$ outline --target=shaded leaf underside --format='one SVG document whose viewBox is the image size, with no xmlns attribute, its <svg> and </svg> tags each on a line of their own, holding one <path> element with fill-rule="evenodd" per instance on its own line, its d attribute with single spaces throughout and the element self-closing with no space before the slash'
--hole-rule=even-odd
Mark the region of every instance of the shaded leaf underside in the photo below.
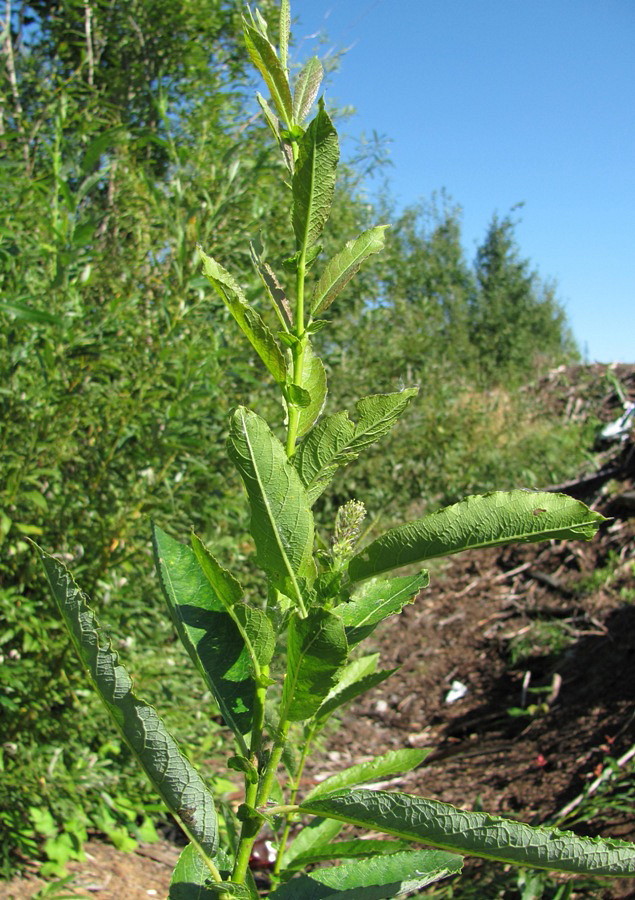
<svg viewBox="0 0 635 900">
<path fill-rule="evenodd" d="M 535 827 L 479 812 L 468 812 L 440 802 L 406 794 L 360 789 L 316 798 L 301 805 L 301 811 L 321 816 L 331 816 L 356 825 L 375 828 L 392 835 L 429 844 L 451 852 L 474 855 L 509 863 L 572 873 L 623 876 L 635 876 L 635 844 L 607 839 L 582 837 L 550 827 Z"/>
<path fill-rule="evenodd" d="M 214 800 L 197 771 L 182 754 L 176 742 L 153 707 L 137 697 L 133 691 L 132 680 L 105 638 L 85 596 L 76 585 L 67 569 L 53 557 L 39 551 L 49 583 L 76 650 L 96 690 L 125 739 L 168 808 L 181 822 L 186 832 L 209 856 L 213 856 L 218 846 L 218 832 Z"/>
</svg>

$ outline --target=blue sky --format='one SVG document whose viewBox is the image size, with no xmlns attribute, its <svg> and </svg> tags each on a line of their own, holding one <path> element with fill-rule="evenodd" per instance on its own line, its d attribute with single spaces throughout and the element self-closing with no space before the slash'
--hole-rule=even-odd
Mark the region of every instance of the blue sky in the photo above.
<svg viewBox="0 0 635 900">
<path fill-rule="evenodd" d="M 443 189 L 462 207 L 464 244 L 471 260 L 494 212 L 504 217 L 518 202 L 525 205 L 514 214 L 521 254 L 530 260 L 543 279 L 554 280 L 578 342 L 590 361 L 635 361 L 635 0 L 291 0 L 297 58 L 347 49 L 339 69 L 328 81 L 327 104 L 352 105 L 357 113 L 341 127 L 352 139 L 375 132 L 386 136 L 393 166 L 386 171 L 391 193 L 400 206 L 418 202 Z M 315 33 L 328 34 L 328 42 L 316 46 Z"/>
</svg>

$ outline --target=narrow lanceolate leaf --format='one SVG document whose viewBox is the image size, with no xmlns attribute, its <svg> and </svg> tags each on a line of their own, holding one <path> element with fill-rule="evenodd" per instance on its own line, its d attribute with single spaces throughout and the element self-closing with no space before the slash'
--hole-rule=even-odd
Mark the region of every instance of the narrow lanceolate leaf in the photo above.
<svg viewBox="0 0 635 900">
<path fill-rule="evenodd" d="M 306 825 L 302 829 L 293 839 L 290 845 L 284 850 L 282 863 L 284 868 L 288 868 L 299 857 L 329 846 L 331 842 L 340 833 L 344 826 L 341 822 L 334 819 L 318 819 L 314 818 Z"/>
<path fill-rule="evenodd" d="M 343 687 L 338 683 L 324 700 L 314 715 L 313 721 L 319 731 L 334 711 L 349 702 L 388 679 L 398 669 L 379 670 L 363 676 Z"/>
<path fill-rule="evenodd" d="M 253 673 L 258 674 L 262 667 L 270 664 L 275 648 L 275 636 L 272 625 L 266 615 L 261 609 L 248 606 L 242 602 L 242 591 L 238 583 L 231 574 L 221 567 L 205 545 L 193 533 L 192 538 L 192 548 L 199 564 L 212 589 L 233 620 L 241 634 L 251 661 Z"/>
<path fill-rule="evenodd" d="M 301 411 L 299 418 L 298 431 L 298 437 L 304 436 L 311 428 L 319 417 L 324 407 L 327 394 L 327 384 L 326 373 L 322 361 L 314 352 L 309 342 L 305 348 L 302 386 L 309 394 L 310 401 Z"/>
<path fill-rule="evenodd" d="M 299 446 L 293 461 L 307 490 L 312 505 L 327 486 L 338 468 L 357 458 L 364 448 L 375 442 L 388 433 L 417 392 L 416 387 L 389 394 L 372 395 L 356 402 L 357 424 L 351 421 L 347 412 L 343 411 L 325 417 L 316 425 Z"/>
<path fill-rule="evenodd" d="M 573 873 L 633 877 L 635 873 L 635 844 L 616 840 L 582 837 L 550 827 L 535 827 L 479 812 L 468 812 L 440 802 L 405 794 L 358 789 L 344 793 L 334 793 L 302 804 L 302 811 L 321 816 L 331 816 L 341 821 L 372 828 L 400 837 L 429 844 L 450 851 L 493 859 L 508 863 Z"/>
<path fill-rule="evenodd" d="M 315 713 L 335 682 L 338 670 L 345 663 L 348 649 L 343 624 L 340 618 L 325 610 L 314 607 L 304 619 L 293 613 L 289 623 L 287 645 L 287 672 L 284 683 L 281 704 L 281 720 L 300 721 L 310 718 Z"/>
<path fill-rule="evenodd" d="M 199 247 L 199 251 L 203 264 L 203 272 L 225 304 L 242 331 L 277 383 L 281 384 L 285 383 L 287 372 L 286 362 L 283 352 L 272 333 L 257 311 L 249 305 L 241 289 L 229 273 L 211 257 L 207 255 Z"/>
<path fill-rule="evenodd" d="M 358 839 L 356 840 L 334 842 L 318 848 L 314 851 L 297 857 L 294 861 L 292 866 L 287 867 L 287 870 L 296 870 L 303 869 L 310 865 L 331 860 L 352 859 L 366 858 L 395 853 L 401 850 L 409 849 L 408 842 L 403 841 L 368 839 Z"/>
<path fill-rule="evenodd" d="M 248 12 L 252 21 L 252 25 L 257 28 L 260 34 L 266 38 L 268 34 L 268 24 L 258 7 L 254 8 L 253 16 L 249 7 L 248 8 Z"/>
<path fill-rule="evenodd" d="M 276 53 L 275 49 L 268 39 L 255 27 L 243 18 L 243 25 L 246 48 L 253 63 L 260 73 L 268 87 L 279 117 L 290 127 L 293 123 L 293 106 L 286 71 Z"/>
<path fill-rule="evenodd" d="M 347 242 L 344 248 L 331 260 L 327 264 L 314 289 L 311 302 L 311 315 L 316 316 L 325 311 L 358 270 L 366 259 L 384 248 L 384 232 L 388 226 L 376 226 L 364 232 L 355 239 Z"/>
<path fill-rule="evenodd" d="M 270 266 L 261 258 L 253 244 L 250 244 L 250 250 L 252 261 L 258 273 L 272 303 L 277 310 L 280 318 L 287 327 L 291 328 L 293 323 L 292 318 L 291 307 L 283 289 Z"/>
<path fill-rule="evenodd" d="M 382 437 L 389 431 L 408 406 L 413 397 L 418 393 L 418 388 L 408 388 L 396 393 L 371 395 L 360 400 L 356 404 L 358 419 L 351 448 L 356 454 Z"/>
<path fill-rule="evenodd" d="M 308 875 L 293 879 L 269 894 L 270 900 L 357 900 L 392 900 L 396 897 L 422 888 L 442 878 L 459 873 L 463 862 L 462 857 L 435 850 L 415 850 L 385 855 L 317 870 Z"/>
<path fill-rule="evenodd" d="M 275 140 L 280 144 L 282 140 L 281 138 L 279 122 L 266 100 L 259 92 L 256 92 L 256 99 L 261 108 L 266 121 Z"/>
<path fill-rule="evenodd" d="M 295 83 L 293 101 L 293 114 L 295 123 L 302 124 L 307 117 L 316 98 L 323 76 L 323 67 L 318 57 L 312 57 L 306 62 L 298 75 Z"/>
<path fill-rule="evenodd" d="M 5 301 L 0 301 L 0 313 L 7 313 L 17 319 L 25 321 L 34 324 L 41 324 L 63 325 L 63 319 L 44 310 L 33 309 L 29 304 L 13 303 Z"/>
<path fill-rule="evenodd" d="M 286 72 L 288 64 L 288 48 L 290 33 L 291 17 L 289 0 L 281 0 L 279 20 L 279 33 L 280 61 L 284 71 Z"/>
<path fill-rule="evenodd" d="M 357 581 L 402 566 L 471 549 L 501 545 L 513 542 L 534 542 L 551 539 L 591 539 L 605 518 L 580 502 L 562 494 L 516 490 L 472 496 L 414 522 L 403 525 L 391 530 L 373 542 L 350 561 L 348 571 L 352 580 Z"/>
<path fill-rule="evenodd" d="M 396 670 L 388 670 L 377 672 L 377 665 L 379 658 L 379 653 L 373 653 L 350 661 L 338 672 L 336 682 L 314 715 L 313 721 L 319 729 L 324 725 L 334 710 L 384 680 Z"/>
<path fill-rule="evenodd" d="M 279 121 L 262 95 L 256 91 L 256 98 L 262 110 L 268 126 L 282 153 L 284 161 L 290 173 L 292 173 L 294 168 L 293 152 L 290 144 L 283 139 L 280 129 Z"/>
<path fill-rule="evenodd" d="M 335 791 L 339 791 L 345 788 L 388 777 L 408 772 L 420 765 L 427 756 L 432 752 L 432 748 L 420 748 L 416 749 L 404 749 L 388 752 L 334 774 L 317 785 L 306 795 L 305 801 Z"/>
<path fill-rule="evenodd" d="M 231 418 L 228 451 L 244 482 L 251 510 L 251 533 L 256 544 L 258 563 L 269 576 L 275 587 L 296 600 L 300 599 L 298 578 L 311 578 L 315 575 L 312 555 L 314 531 L 313 519 L 304 488 L 295 470 L 288 460 L 283 445 L 273 434 L 264 420 L 248 409 L 240 406 Z"/>
<path fill-rule="evenodd" d="M 407 604 L 412 602 L 420 591 L 429 585 L 429 576 L 426 570 L 415 576 L 407 576 L 372 582 L 365 585 L 353 595 L 350 601 L 339 605 L 334 611 L 341 616 L 346 627 L 349 644 L 355 644 L 369 635 L 379 623 L 386 618 L 399 612 Z"/>
<path fill-rule="evenodd" d="M 372 673 L 376 672 L 380 654 L 377 652 L 358 657 L 350 661 L 338 674 L 337 683 L 328 696 L 330 697 L 334 692 L 340 691 L 345 689 L 360 679 Z"/>
<path fill-rule="evenodd" d="M 131 679 L 104 635 L 86 597 L 76 585 L 67 569 L 55 559 L 40 550 L 40 556 L 54 596 L 77 653 L 95 688 L 126 741 L 170 811 L 181 823 L 187 835 L 209 858 L 215 855 L 218 845 L 218 827 L 213 798 L 197 771 L 181 753 L 178 745 L 154 709 L 135 695 Z"/>
<path fill-rule="evenodd" d="M 335 186 L 336 174 L 339 152 L 337 133 L 321 103 L 318 112 L 299 141 L 298 156 L 292 181 L 293 205 L 292 220 L 298 251 L 306 250 L 316 243 L 322 232 L 329 215 Z"/>
<path fill-rule="evenodd" d="M 208 580 L 191 548 L 178 542 L 155 526 L 153 536 L 156 563 L 164 594 L 179 636 L 216 700 L 227 725 L 239 737 L 250 731 L 256 685 L 251 657 L 240 630 L 226 609 L 226 605 Z"/>
</svg>

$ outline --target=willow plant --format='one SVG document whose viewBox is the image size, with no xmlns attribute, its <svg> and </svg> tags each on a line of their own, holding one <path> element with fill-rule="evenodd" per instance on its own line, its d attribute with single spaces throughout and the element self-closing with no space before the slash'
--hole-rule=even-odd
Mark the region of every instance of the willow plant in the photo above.
<svg viewBox="0 0 635 900">
<path fill-rule="evenodd" d="M 467 549 L 552 539 L 592 539 L 603 517 L 565 495 L 517 490 L 472 497 L 384 533 L 365 546 L 361 537 L 365 508 L 357 499 L 346 503 L 336 513 L 329 550 L 316 549 L 313 506 L 339 468 L 349 464 L 394 427 L 416 393 L 416 387 L 360 398 L 351 417 L 347 409 L 323 415 L 327 390 L 325 368 L 312 346 L 312 336 L 328 324 L 322 317 L 362 264 L 383 247 L 386 225 L 372 226 L 324 261 L 320 242 L 334 196 L 339 152 L 336 130 L 318 94 L 323 74 L 318 58 L 309 59 L 291 84 L 288 63 L 290 13 L 288 0 L 281 0 L 277 48 L 259 11 L 244 16 L 246 49 L 269 89 L 270 99 L 257 98 L 282 158 L 289 191 L 295 251 L 277 275 L 255 242 L 250 251 L 274 327 L 247 299 L 238 279 L 200 249 L 203 271 L 274 382 L 286 412 L 283 441 L 255 411 L 239 406 L 230 417 L 227 452 L 242 478 L 251 515 L 250 528 L 262 581 L 261 599 L 246 598 L 240 584 L 195 534 L 185 545 L 155 526 L 153 538 L 158 575 L 176 630 L 218 705 L 234 744 L 226 764 L 244 784 L 243 802 L 236 808 L 216 802 L 205 780 L 189 762 L 155 710 L 136 696 L 129 676 L 104 636 L 86 599 L 63 564 L 41 551 L 44 567 L 78 655 L 117 726 L 189 840 L 173 873 L 170 898 L 256 898 L 260 895 L 250 865 L 256 840 L 268 837 L 272 851 L 271 900 L 322 898 L 393 898 L 460 872 L 465 854 L 563 872 L 621 876 L 635 876 L 635 846 L 618 840 L 585 838 L 548 827 L 536 827 L 404 793 L 364 788 L 365 783 L 407 772 L 423 764 L 430 749 L 400 749 L 346 769 L 303 791 L 303 771 L 316 737 L 342 706 L 389 678 L 393 670 L 378 669 L 378 653 L 364 653 L 360 646 L 383 620 L 398 613 L 429 585 L 425 561 Z M 347 824 L 386 836 L 372 839 L 340 834 Z M 411 574 L 391 574 L 405 566 Z"/>
</svg>

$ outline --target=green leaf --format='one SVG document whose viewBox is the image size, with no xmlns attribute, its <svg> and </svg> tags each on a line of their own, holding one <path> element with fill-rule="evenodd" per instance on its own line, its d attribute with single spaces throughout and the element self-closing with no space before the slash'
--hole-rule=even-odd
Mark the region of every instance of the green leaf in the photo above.
<svg viewBox="0 0 635 900">
<path fill-rule="evenodd" d="M 263 37 L 268 38 L 268 25 L 266 20 L 261 13 L 258 7 L 255 7 L 254 12 L 254 16 L 252 16 L 250 8 L 248 8 L 250 16 L 252 19 L 252 25 L 257 28 L 259 32 Z"/>
<path fill-rule="evenodd" d="M 24 523 L 14 522 L 13 524 L 15 528 L 25 535 L 41 535 L 44 533 L 43 529 L 39 526 L 33 525 L 28 523 Z"/>
<path fill-rule="evenodd" d="M 335 692 L 343 690 L 358 681 L 359 679 L 375 672 L 380 656 L 379 652 L 375 652 L 352 660 L 344 667 L 339 671 L 338 676 L 337 683 L 328 696 L 330 696 Z"/>
<path fill-rule="evenodd" d="M 254 784 L 258 784 L 258 772 L 256 768 L 249 759 L 239 756 L 232 756 L 227 761 L 227 767 L 231 769 L 242 773 L 247 776 L 249 783 Z"/>
<path fill-rule="evenodd" d="M 312 505 L 327 486 L 338 468 L 357 458 L 365 448 L 378 440 L 388 432 L 416 394 L 418 389 L 410 388 L 396 393 L 371 395 L 358 401 L 356 405 L 358 420 L 357 425 L 351 421 L 346 410 L 325 417 L 317 424 L 300 444 L 293 461 L 307 490 L 309 500 Z"/>
<path fill-rule="evenodd" d="M 472 496 L 414 522 L 394 528 L 373 542 L 349 561 L 348 573 L 354 582 L 402 566 L 471 549 L 495 546 L 513 542 L 533 542 L 551 539 L 591 539 L 605 518 L 589 509 L 582 503 L 562 494 L 517 490 Z"/>
<path fill-rule="evenodd" d="M 300 339 L 295 335 L 289 332 L 283 332 L 285 331 L 276 333 L 278 338 L 282 344 L 291 349 L 295 347 L 300 343 Z"/>
<path fill-rule="evenodd" d="M 329 484 L 338 467 L 355 459 L 357 455 L 350 450 L 356 428 L 345 410 L 323 417 L 299 445 L 293 458 L 293 462 L 307 491 L 309 501 L 312 505 Z"/>
<path fill-rule="evenodd" d="M 284 850 L 282 863 L 284 868 L 290 867 L 294 861 L 302 855 L 308 854 L 326 846 L 341 832 L 344 824 L 334 819 L 324 819 L 314 818 L 308 824 L 303 826 L 301 830 L 293 839 L 290 845 Z"/>
<path fill-rule="evenodd" d="M 401 611 L 406 604 L 413 602 L 419 592 L 429 584 L 429 576 L 427 570 L 415 576 L 408 576 L 372 582 L 362 586 L 352 597 L 349 602 L 342 603 L 333 610 L 342 617 L 347 630 L 347 638 L 350 644 L 355 644 L 372 633 L 377 624 L 386 618 Z"/>
<path fill-rule="evenodd" d="M 320 729 L 335 710 L 371 689 L 389 678 L 398 668 L 381 670 L 364 676 L 342 688 L 339 682 L 334 689 L 328 695 L 315 714 L 314 720 Z"/>
<path fill-rule="evenodd" d="M 390 854 L 403 850 L 409 849 L 409 843 L 404 841 L 365 839 L 335 842 L 321 846 L 312 851 L 297 857 L 287 871 L 301 869 L 314 864 L 331 860 L 351 859 L 373 857 L 381 855 Z"/>
<path fill-rule="evenodd" d="M 292 181 L 293 204 L 292 221 L 298 250 L 307 250 L 319 239 L 329 215 L 334 191 L 339 151 L 337 133 L 321 103 L 317 115 L 311 122 L 299 143 L 298 156 Z"/>
<path fill-rule="evenodd" d="M 323 410 L 327 394 L 327 381 L 324 366 L 320 358 L 314 352 L 311 345 L 308 341 L 304 353 L 303 382 L 302 386 L 308 393 L 311 401 L 301 409 L 298 426 L 298 437 L 304 436 L 311 428 Z"/>
<path fill-rule="evenodd" d="M 198 562 L 210 585 L 239 630 L 250 657 L 254 673 L 259 674 L 262 667 L 269 664 L 275 651 L 275 636 L 272 625 L 266 615 L 261 609 L 248 606 L 242 602 L 242 590 L 239 584 L 216 560 L 205 545 L 193 533 L 192 538 L 192 547 Z"/>
<path fill-rule="evenodd" d="M 314 575 L 313 550 L 314 524 L 304 488 L 295 470 L 288 460 L 283 446 L 270 430 L 265 421 L 248 409 L 240 406 L 231 418 L 228 451 L 244 482 L 251 509 L 251 532 L 256 544 L 258 563 L 269 576 L 274 586 L 287 595 L 301 601 L 298 578 L 312 579 Z"/>
<path fill-rule="evenodd" d="M 285 270 L 292 274 L 297 274 L 301 260 L 304 259 L 305 272 L 309 271 L 315 261 L 323 249 L 321 244 L 316 244 L 306 250 L 306 252 L 299 250 L 292 255 L 284 259 L 282 263 Z"/>
<path fill-rule="evenodd" d="M 281 704 L 281 720 L 300 721 L 310 718 L 315 713 L 335 682 L 338 670 L 345 663 L 348 649 L 343 624 L 340 618 L 325 609 L 313 608 L 304 619 L 296 613 L 292 614 L 289 623 L 287 641 L 287 672 L 284 683 Z"/>
<path fill-rule="evenodd" d="M 276 382 L 284 385 L 287 373 L 285 357 L 273 334 L 257 312 L 248 303 L 241 289 L 229 273 L 212 258 L 204 253 L 199 246 L 199 251 L 203 264 L 203 272 L 218 294 Z"/>
<path fill-rule="evenodd" d="M 307 408 L 311 403 L 311 396 L 307 390 L 295 384 L 292 383 L 286 386 L 289 400 L 295 405 L 301 408 Z"/>
<path fill-rule="evenodd" d="M 330 321 L 322 319 L 318 319 L 313 321 L 308 324 L 306 329 L 307 333 L 312 335 L 317 333 L 327 326 Z"/>
<path fill-rule="evenodd" d="M 345 822 L 365 827 L 376 828 L 386 833 L 463 854 L 469 854 L 513 864 L 581 874 L 635 876 L 635 844 L 608 839 L 582 837 L 550 827 L 535 827 L 479 812 L 468 812 L 437 801 L 404 794 L 359 789 L 315 799 L 301 805 L 301 811 L 322 816 L 331 816 Z"/>
<path fill-rule="evenodd" d="M 321 729 L 334 710 L 363 693 L 370 687 L 380 683 L 397 669 L 376 671 L 380 653 L 374 653 L 351 660 L 338 673 L 336 683 L 324 700 L 315 714 L 313 721 Z"/>
<path fill-rule="evenodd" d="M 280 5 L 279 26 L 280 56 L 280 60 L 283 70 L 287 71 L 288 59 L 288 47 L 290 34 L 291 18 L 289 0 L 281 0 Z"/>
<path fill-rule="evenodd" d="M 81 168 L 84 173 L 91 173 L 100 163 L 100 158 L 114 147 L 130 141 L 130 133 L 124 126 L 120 126 L 111 129 L 99 132 L 99 136 L 89 142 L 81 162 Z"/>
<path fill-rule="evenodd" d="M 226 604 L 216 592 L 201 567 L 193 550 L 175 540 L 156 526 L 152 529 L 156 564 L 164 594 L 179 636 L 216 700 L 226 723 L 238 738 L 250 731 L 256 686 L 250 654 L 240 630 L 226 609 Z"/>
<path fill-rule="evenodd" d="M 278 310 L 279 316 L 286 326 L 292 328 L 292 315 L 290 305 L 283 289 L 276 277 L 270 266 L 261 258 L 253 244 L 250 244 L 250 250 L 252 261 L 259 275 L 273 306 Z"/>
<path fill-rule="evenodd" d="M 463 861 L 461 857 L 435 850 L 416 850 L 384 855 L 338 866 L 316 870 L 310 875 L 292 879 L 271 893 L 270 900 L 352 900 L 391 900 L 406 893 L 417 890 L 440 879 L 461 871 Z"/>
<path fill-rule="evenodd" d="M 208 887 L 209 883 L 213 881 L 212 874 L 197 851 L 195 845 L 190 843 L 183 850 L 172 873 L 169 890 L 168 900 L 213 900 L 218 896 L 217 892 Z"/>
<path fill-rule="evenodd" d="M 221 566 L 196 534 L 192 533 L 191 538 L 192 549 L 202 570 L 210 584 L 217 598 L 228 612 L 242 602 L 243 592 L 241 585 L 233 575 Z M 164 539 L 168 536 L 155 527 L 156 532 Z M 173 541 L 169 537 L 167 541 Z"/>
<path fill-rule="evenodd" d="M 402 749 L 385 753 L 336 773 L 317 785 L 306 795 L 305 801 L 333 791 L 338 791 L 346 787 L 358 785 L 371 780 L 380 779 L 408 772 L 417 767 L 432 752 L 432 748 L 421 748 L 417 749 Z"/>
<path fill-rule="evenodd" d="M 257 826 L 256 831 L 265 821 L 265 815 L 251 805 L 246 803 L 241 803 L 236 812 L 237 819 L 243 823 L 249 823 L 250 826 Z"/>
<path fill-rule="evenodd" d="M 292 173 L 294 167 L 293 152 L 291 146 L 283 139 L 278 120 L 267 102 L 261 94 L 256 91 L 256 98 L 262 110 L 268 126 L 282 153 L 284 161 L 290 173 Z"/>
<path fill-rule="evenodd" d="M 364 232 L 356 238 L 346 243 L 345 247 L 329 261 L 324 270 L 314 289 L 311 302 L 311 315 L 315 316 L 326 310 L 341 291 L 359 269 L 365 260 L 373 254 L 382 250 L 384 246 L 384 232 L 388 226 L 376 226 Z"/>
<path fill-rule="evenodd" d="M 356 404 L 356 411 L 359 418 L 355 430 L 354 438 L 351 449 L 357 454 L 387 434 L 418 392 L 418 387 L 405 389 L 395 393 L 371 395 L 360 400 Z"/>
<path fill-rule="evenodd" d="M 318 93 L 323 76 L 323 67 L 318 57 L 311 57 L 304 65 L 297 77 L 295 82 L 293 100 L 293 116 L 295 122 L 301 124 L 307 117 Z"/>
<path fill-rule="evenodd" d="M 225 900 L 227 897 L 236 898 L 236 900 L 259 900 L 260 895 L 256 891 L 251 889 L 247 884 L 236 884 L 225 882 L 221 884 L 212 884 L 207 888 L 216 897 L 221 897 Z"/>
<path fill-rule="evenodd" d="M 86 597 L 76 585 L 67 569 L 59 561 L 38 549 L 50 586 L 79 658 L 86 669 L 93 685 L 130 748 L 171 813 L 180 821 L 186 833 L 209 857 L 213 857 L 218 847 L 218 829 L 213 797 L 197 771 L 182 754 L 177 743 L 153 708 L 135 695 L 131 679 L 104 635 Z"/>
<path fill-rule="evenodd" d="M 216 882 L 211 878 L 210 873 L 198 859 L 195 851 L 190 843 L 181 854 L 171 878 L 168 900 L 216 900 L 220 896 L 224 898 L 229 897 L 239 900 L 259 900 L 259 894 L 247 884 L 235 884 L 228 881 Z"/>
<path fill-rule="evenodd" d="M 10 314 L 15 318 L 33 324 L 42 324 L 63 325 L 63 320 L 59 317 L 54 315 L 46 311 L 35 309 L 26 304 L 4 301 L 0 301 L 0 313 Z"/>
<path fill-rule="evenodd" d="M 259 31 L 243 17 L 243 24 L 245 43 L 251 60 L 262 76 L 269 89 L 271 96 L 280 118 L 290 127 L 293 122 L 293 106 L 286 71 L 276 53 L 275 49 L 266 36 Z"/>
</svg>

